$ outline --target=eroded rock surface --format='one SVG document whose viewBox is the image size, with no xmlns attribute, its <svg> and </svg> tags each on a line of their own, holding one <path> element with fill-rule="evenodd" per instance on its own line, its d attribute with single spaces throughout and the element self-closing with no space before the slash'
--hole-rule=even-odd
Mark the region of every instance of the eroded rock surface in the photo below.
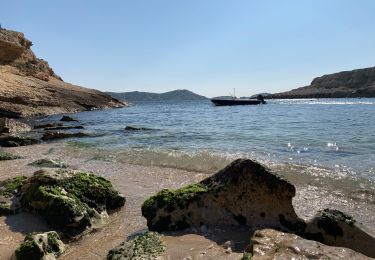
<svg viewBox="0 0 375 260">
<path fill-rule="evenodd" d="M 286 233 L 270 229 L 257 230 L 252 237 L 250 246 L 248 247 L 243 259 L 251 259 L 255 260 L 260 259 L 265 260 L 270 259 L 346 259 L 359 260 L 362 259 L 371 259 L 362 254 L 356 252 L 348 248 L 328 246 L 312 240 L 308 240 L 294 234 Z"/>
<path fill-rule="evenodd" d="M 52 260 L 61 255 L 65 250 L 65 245 L 60 239 L 59 235 L 54 231 L 42 233 L 31 233 L 26 236 L 23 243 L 20 246 L 15 252 L 15 256 L 17 260 L 38 260 L 42 259 L 47 260 Z"/>
<path fill-rule="evenodd" d="M 191 185 L 178 190 L 163 190 L 145 201 L 142 207 L 142 214 L 146 218 L 149 229 L 155 231 L 180 230 L 193 226 L 210 225 L 247 225 L 253 227 L 271 227 L 294 232 L 304 228 L 305 223 L 297 216 L 292 205 L 292 198 L 296 195 L 294 186 L 279 176 L 273 173 L 255 161 L 239 159 L 214 175 L 196 184 Z"/>
</svg>

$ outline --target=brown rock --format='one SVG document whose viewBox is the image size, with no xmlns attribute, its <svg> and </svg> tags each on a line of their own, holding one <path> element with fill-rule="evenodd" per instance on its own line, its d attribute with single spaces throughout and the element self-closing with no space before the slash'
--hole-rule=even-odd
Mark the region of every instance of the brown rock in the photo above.
<svg viewBox="0 0 375 260">
<path fill-rule="evenodd" d="M 288 231 L 298 231 L 304 228 L 305 224 L 295 213 L 292 203 L 292 199 L 295 195 L 295 189 L 293 185 L 256 162 L 251 160 L 239 159 L 214 175 L 200 182 L 175 191 L 163 190 L 154 196 L 145 201 L 142 207 L 142 213 L 147 219 L 147 223 L 150 230 L 157 231 L 175 230 L 184 229 L 192 226 L 211 225 L 247 225 L 254 228 L 265 227 L 273 227 Z"/>
<path fill-rule="evenodd" d="M 11 119 L 3 117 L 4 118 L 0 118 L 0 133 L 14 134 L 15 133 L 26 132 L 31 130 L 31 127 L 27 124 L 14 119 Z"/>
<path fill-rule="evenodd" d="M 334 247 L 325 245 L 315 241 L 305 239 L 293 234 L 290 234 L 270 229 L 257 230 L 251 239 L 251 244 L 247 249 L 248 252 L 244 255 L 251 253 L 253 260 L 260 259 L 265 260 L 270 259 L 350 259 L 354 260 L 365 259 L 371 259 L 350 249 L 339 247 Z"/>
</svg>

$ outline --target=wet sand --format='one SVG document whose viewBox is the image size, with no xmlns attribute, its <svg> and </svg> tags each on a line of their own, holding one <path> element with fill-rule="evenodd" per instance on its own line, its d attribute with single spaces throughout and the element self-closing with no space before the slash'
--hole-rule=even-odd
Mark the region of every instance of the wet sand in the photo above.
<svg viewBox="0 0 375 260">
<path fill-rule="evenodd" d="M 63 143 L 51 143 L 39 145 L 4 149 L 20 156 L 24 159 L 0 162 L 0 180 L 17 175 L 31 176 L 31 174 L 40 168 L 27 165 L 40 158 L 60 159 L 68 163 L 72 169 L 77 169 L 94 172 L 110 180 L 118 191 L 124 194 L 127 200 L 126 205 L 123 209 L 110 215 L 108 222 L 103 228 L 87 235 L 75 242 L 70 243 L 66 252 L 60 259 L 102 259 L 106 257 L 108 251 L 122 242 L 131 234 L 147 229 L 146 220 L 141 215 L 141 205 L 146 198 L 163 188 L 178 188 L 197 181 L 207 177 L 212 173 L 195 172 L 169 168 L 137 165 L 112 161 L 107 157 L 101 161 L 97 156 L 95 149 L 75 148 L 70 147 Z M 210 227 L 206 229 L 201 229 L 167 234 L 162 238 L 166 245 L 165 259 L 182 259 L 186 257 L 190 259 L 240 259 L 243 250 L 250 237 L 250 231 L 239 228 L 230 229 Z M 351 197 L 340 192 L 334 193 L 324 187 L 314 186 L 309 180 L 304 183 L 290 177 L 290 180 L 297 186 L 297 195 L 293 202 L 297 212 L 302 218 L 307 219 L 314 215 L 316 211 L 327 207 L 339 209 L 351 214 L 371 232 L 375 234 L 375 203 L 371 203 L 371 199 L 363 199 L 361 194 L 357 196 Z M 0 217 L 0 259 L 9 259 L 14 251 L 22 241 L 26 232 L 51 230 L 41 218 L 27 213 L 23 213 L 14 216 Z M 231 241 L 233 252 L 227 251 L 225 241 Z"/>
</svg>

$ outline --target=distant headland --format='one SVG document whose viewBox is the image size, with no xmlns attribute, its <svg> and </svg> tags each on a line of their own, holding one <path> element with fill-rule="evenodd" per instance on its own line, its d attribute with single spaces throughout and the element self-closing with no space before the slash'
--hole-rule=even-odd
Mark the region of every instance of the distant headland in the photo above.
<svg viewBox="0 0 375 260">
<path fill-rule="evenodd" d="M 370 98 L 375 97 L 375 67 L 368 68 L 365 68 L 325 75 L 313 79 L 310 85 L 285 92 L 273 94 L 266 98 L 279 98 L 283 99 L 288 98 L 363 98 Z"/>
<path fill-rule="evenodd" d="M 188 90 L 184 89 L 182 90 L 175 90 L 163 93 L 159 93 L 141 92 L 137 91 L 129 92 L 115 93 L 117 92 L 107 92 L 105 93 L 117 99 L 124 100 L 133 102 L 140 101 L 186 101 L 203 100 L 207 100 L 208 98 L 197 94 Z"/>
</svg>

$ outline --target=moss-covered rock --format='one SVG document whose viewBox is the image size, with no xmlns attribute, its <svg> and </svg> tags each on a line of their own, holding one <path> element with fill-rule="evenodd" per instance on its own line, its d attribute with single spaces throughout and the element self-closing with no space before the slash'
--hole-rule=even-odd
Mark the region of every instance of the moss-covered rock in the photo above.
<svg viewBox="0 0 375 260">
<path fill-rule="evenodd" d="M 295 189 L 293 185 L 264 167 L 255 161 L 239 159 L 235 161 L 219 172 L 199 183 L 190 185 L 177 190 L 163 190 L 146 200 L 142 206 L 142 215 L 146 218 L 149 229 L 153 231 L 165 231 L 185 229 L 192 226 L 211 225 L 246 225 L 254 227 L 277 227 L 283 230 L 298 230 L 303 228 L 304 222 L 296 215 L 292 203 L 292 199 L 295 194 Z"/>
<path fill-rule="evenodd" d="M 133 239 L 127 242 L 122 243 L 121 245 L 109 251 L 107 258 L 109 260 L 118 260 L 135 259 L 139 260 L 146 259 L 157 259 L 157 257 L 161 256 L 165 250 L 165 246 L 160 239 L 160 234 L 153 232 L 148 232 L 137 236 Z"/>
<path fill-rule="evenodd" d="M 76 235 L 81 233 L 92 226 L 93 222 L 98 222 L 102 217 L 102 213 L 108 210 L 113 210 L 125 205 L 125 198 L 117 191 L 113 187 L 109 181 L 99 176 L 90 173 L 60 170 L 55 171 L 49 170 L 39 170 L 22 186 L 22 192 L 21 203 L 24 208 L 35 211 L 45 218 L 49 224 L 71 235 Z"/>
<path fill-rule="evenodd" d="M 12 160 L 19 159 L 20 157 L 16 155 L 14 155 L 10 153 L 4 151 L 0 151 L 0 161 L 7 160 Z"/>
<path fill-rule="evenodd" d="M 27 177 L 23 176 L 16 176 L 18 177 L 9 178 L 5 180 L 0 182 L 0 196 L 9 197 L 10 197 L 16 194 L 27 179 Z"/>
<path fill-rule="evenodd" d="M 27 234 L 23 242 L 15 252 L 16 260 L 31 260 L 50 259 L 54 259 L 59 256 L 63 253 L 65 248 L 64 243 L 60 239 L 59 235 L 54 231 L 43 233 L 31 233 Z"/>
<path fill-rule="evenodd" d="M 16 197 L 18 197 L 20 189 L 24 182 L 26 181 L 27 177 L 23 176 L 16 176 L 18 177 L 9 178 L 5 180 L 0 182 L 0 216 L 5 215 L 10 215 L 14 213 L 18 208 L 17 202 L 16 204 L 15 202 L 17 201 Z"/>
</svg>

